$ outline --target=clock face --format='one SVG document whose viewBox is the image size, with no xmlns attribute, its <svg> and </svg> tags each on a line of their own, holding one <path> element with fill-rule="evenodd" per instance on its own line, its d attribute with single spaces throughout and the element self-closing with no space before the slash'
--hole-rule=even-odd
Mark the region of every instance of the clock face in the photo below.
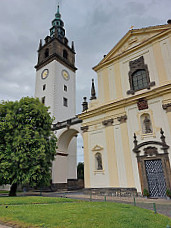
<svg viewBox="0 0 171 228">
<path fill-rule="evenodd" d="M 44 69 L 41 74 L 41 78 L 44 79 L 46 79 L 48 77 L 49 71 L 48 69 Z"/>
<path fill-rule="evenodd" d="M 62 70 L 62 72 L 61 72 L 63 77 L 65 80 L 69 80 L 70 77 L 68 72 L 66 70 Z"/>
</svg>

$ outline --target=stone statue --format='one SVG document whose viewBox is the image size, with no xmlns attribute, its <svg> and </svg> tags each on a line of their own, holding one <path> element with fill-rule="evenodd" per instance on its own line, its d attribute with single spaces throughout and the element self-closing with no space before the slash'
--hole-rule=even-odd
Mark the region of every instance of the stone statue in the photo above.
<svg viewBox="0 0 171 228">
<path fill-rule="evenodd" d="M 149 116 L 145 116 L 145 118 L 143 122 L 144 124 L 145 130 L 145 134 L 150 133 L 152 133 L 151 124 L 151 120 L 147 117 Z"/>
<path fill-rule="evenodd" d="M 102 159 L 100 154 L 98 154 L 96 155 L 97 163 L 97 170 L 102 170 L 103 169 L 102 166 Z"/>
</svg>

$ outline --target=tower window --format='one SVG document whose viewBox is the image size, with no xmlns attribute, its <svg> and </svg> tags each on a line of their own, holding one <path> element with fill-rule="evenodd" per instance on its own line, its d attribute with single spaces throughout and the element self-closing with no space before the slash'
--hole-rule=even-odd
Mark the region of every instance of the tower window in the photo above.
<svg viewBox="0 0 171 228">
<path fill-rule="evenodd" d="M 48 47 L 45 51 L 44 55 L 46 59 L 49 55 L 49 50 Z"/>
<path fill-rule="evenodd" d="M 63 106 L 68 107 L 68 99 L 64 97 L 63 98 Z"/>
<path fill-rule="evenodd" d="M 64 91 L 67 92 L 67 87 L 68 86 L 64 85 Z"/>
<path fill-rule="evenodd" d="M 63 50 L 63 57 L 66 59 L 68 59 L 68 54 L 66 50 Z"/>
<path fill-rule="evenodd" d="M 46 88 L 46 84 L 44 84 L 43 87 L 43 92 Z"/>
<path fill-rule="evenodd" d="M 45 97 L 46 96 L 42 97 L 42 104 L 45 104 Z"/>
</svg>

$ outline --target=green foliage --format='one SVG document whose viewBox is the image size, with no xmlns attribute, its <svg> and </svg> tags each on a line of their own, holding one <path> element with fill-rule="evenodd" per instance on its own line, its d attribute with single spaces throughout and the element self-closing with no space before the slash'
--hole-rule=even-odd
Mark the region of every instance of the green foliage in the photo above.
<svg viewBox="0 0 171 228">
<path fill-rule="evenodd" d="M 83 162 L 79 162 L 77 166 L 77 178 L 80 179 L 84 179 L 84 163 Z"/>
<path fill-rule="evenodd" d="M 33 187 L 36 186 L 48 185 L 50 181 L 51 175 L 50 169 L 52 165 L 56 151 L 56 144 L 57 140 L 55 136 L 51 131 L 52 120 L 48 112 L 48 108 L 43 105 L 38 99 L 26 97 L 19 101 L 11 102 L 13 101 L 3 102 L 0 105 L 0 185 L 5 184 L 19 184 L 26 185 L 28 184 Z"/>
<path fill-rule="evenodd" d="M 166 195 L 171 198 L 171 190 L 169 189 L 166 190 Z"/>
<path fill-rule="evenodd" d="M 85 228 L 89 227 L 93 228 L 105 228 L 103 227 L 112 228 L 157 228 L 166 227 L 168 223 L 171 226 L 171 218 L 158 214 L 156 214 L 152 211 L 129 205 L 109 202 L 86 202 L 67 199 L 62 198 L 58 198 L 30 197 L 18 197 L 16 198 L 6 198 L 8 203 L 8 207 L 4 206 L 0 206 L 0 220 L 5 222 L 10 221 L 10 226 L 19 225 L 16 227 L 49 227 L 54 228 L 58 227 L 81 228 L 79 227 Z M 23 205 L 16 205 L 17 200 L 21 201 Z M 13 204 L 9 203 L 13 200 Z M 35 202 L 35 205 L 30 203 Z M 0 201 L 4 198 L 0 198 Z"/>
<path fill-rule="evenodd" d="M 143 196 L 149 197 L 149 193 L 147 189 L 144 189 L 143 192 Z"/>
</svg>

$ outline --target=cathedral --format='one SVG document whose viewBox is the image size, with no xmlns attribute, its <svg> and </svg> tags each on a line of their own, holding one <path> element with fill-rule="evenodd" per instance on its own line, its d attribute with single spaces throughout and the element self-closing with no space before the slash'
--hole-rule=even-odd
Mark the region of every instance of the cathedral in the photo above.
<svg viewBox="0 0 171 228">
<path fill-rule="evenodd" d="M 136 191 L 140 193 L 147 191 L 151 197 L 165 197 L 167 189 L 171 189 L 171 170 L 170 166 L 171 156 L 171 57 L 171 19 L 167 24 L 139 29 L 131 29 L 126 34 L 117 44 L 93 69 L 97 72 L 98 82 L 98 97 L 92 96 L 92 99 L 88 106 L 79 117 L 83 120 L 82 124 L 84 145 L 85 183 L 85 188 L 103 189 L 120 189 L 121 192 L 128 192 L 129 194 Z"/>
<path fill-rule="evenodd" d="M 96 97 L 94 82 L 92 81 L 91 99 L 88 105 L 85 97 L 83 104 L 83 112 L 76 117 L 76 92 L 75 80 L 76 74 L 74 42 L 69 46 L 65 33 L 64 24 L 61 18 L 58 5 L 57 13 L 50 29 L 50 35 L 46 37 L 44 43 L 40 40 L 38 52 L 38 61 L 36 67 L 36 80 L 35 97 L 37 97 L 46 105 L 50 107 L 49 111 L 55 119 L 58 141 L 58 146 L 56 158 L 53 164 L 52 175 L 52 183 L 58 186 L 66 186 L 68 180 L 74 180 L 77 178 L 76 171 L 76 134 L 80 132 L 83 138 L 84 146 L 84 157 L 85 189 L 101 190 L 115 193 L 120 192 L 131 195 L 139 192 L 148 191 L 151 197 L 165 197 L 167 189 L 171 189 L 171 170 L 170 166 L 171 154 L 171 41 L 171 19 L 167 24 L 138 29 L 131 29 L 126 34 L 116 45 L 93 69 L 97 73 L 98 81 L 98 97 Z M 74 122 L 78 126 L 74 129 Z"/>
</svg>

